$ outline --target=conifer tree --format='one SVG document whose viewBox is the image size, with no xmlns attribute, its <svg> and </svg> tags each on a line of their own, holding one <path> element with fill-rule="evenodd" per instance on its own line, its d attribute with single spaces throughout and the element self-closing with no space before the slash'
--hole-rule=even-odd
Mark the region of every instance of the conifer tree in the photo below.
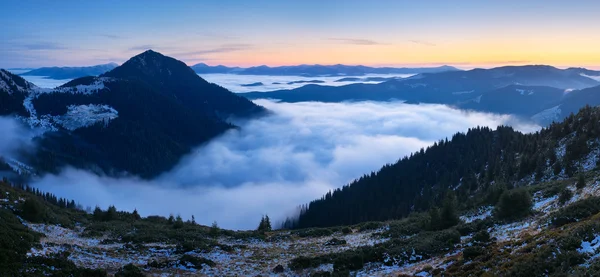
<svg viewBox="0 0 600 277">
<path fill-rule="evenodd" d="M 104 217 L 104 213 L 100 207 L 98 206 L 96 206 L 93 212 L 93 219 L 97 221 L 102 221 Z"/>
<path fill-rule="evenodd" d="M 174 228 L 177 229 L 182 228 L 184 225 L 184 223 L 181 216 L 179 214 L 175 219 L 175 221 L 173 225 Z"/>
<path fill-rule="evenodd" d="M 584 178 L 583 174 L 579 174 L 578 179 L 576 184 L 576 188 L 580 190 L 581 189 L 582 189 L 586 186 L 585 177 Z"/>
<path fill-rule="evenodd" d="M 215 237 L 217 237 L 219 235 L 220 231 L 220 229 L 216 221 L 215 220 L 212 224 L 209 232 L 210 236 Z"/>
</svg>

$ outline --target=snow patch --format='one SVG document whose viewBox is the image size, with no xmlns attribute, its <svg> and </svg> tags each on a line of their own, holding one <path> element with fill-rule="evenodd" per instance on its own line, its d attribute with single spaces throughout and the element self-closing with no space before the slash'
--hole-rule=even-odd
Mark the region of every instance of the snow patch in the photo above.
<svg viewBox="0 0 600 277">
<path fill-rule="evenodd" d="M 520 93 L 520 95 L 530 95 L 534 94 L 534 91 L 532 90 L 519 89 L 515 89 L 516 91 Z"/>
<path fill-rule="evenodd" d="M 531 118 L 535 121 L 541 122 L 542 121 L 554 121 L 559 119 L 562 112 L 561 108 L 560 110 L 560 105 L 557 105 L 557 106 L 544 110 L 532 116 Z"/>
<path fill-rule="evenodd" d="M 480 207 L 477 211 L 461 216 L 460 219 L 464 221 L 466 223 L 470 223 L 477 220 L 482 220 L 491 216 L 493 208 L 493 206 L 486 206 L 484 207 Z"/>
<path fill-rule="evenodd" d="M 475 90 L 471 90 L 469 91 L 464 91 L 452 92 L 453 96 L 454 95 L 469 94 L 475 92 Z"/>
<path fill-rule="evenodd" d="M 84 94 L 88 95 L 93 94 L 105 89 L 109 89 L 105 86 L 105 82 L 109 82 L 113 81 L 113 78 L 103 77 L 99 77 L 94 80 L 94 82 L 88 85 L 77 85 L 73 87 L 59 87 L 52 91 L 54 93 L 67 93 L 80 94 Z"/>
<path fill-rule="evenodd" d="M 6 157 L 5 156 L 4 161 L 12 170 L 20 175 L 26 174 L 30 174 L 35 171 L 32 167 L 21 162 L 11 158 Z"/>
<path fill-rule="evenodd" d="M 581 247 L 576 250 L 580 253 L 595 254 L 600 247 L 600 235 L 596 235 L 596 237 L 592 240 L 588 242 L 589 241 L 582 241 L 581 243 Z"/>
<path fill-rule="evenodd" d="M 582 73 L 579 75 L 585 77 L 598 81 L 600 81 L 600 75 L 596 76 L 589 75 Z"/>
<path fill-rule="evenodd" d="M 56 123 L 71 131 L 76 129 L 90 126 L 98 122 L 102 122 L 106 125 L 112 120 L 118 117 L 118 112 L 113 108 L 107 105 L 99 105 L 91 104 L 89 105 L 70 105 L 66 114 L 58 116 L 54 116 L 53 119 Z"/>
</svg>

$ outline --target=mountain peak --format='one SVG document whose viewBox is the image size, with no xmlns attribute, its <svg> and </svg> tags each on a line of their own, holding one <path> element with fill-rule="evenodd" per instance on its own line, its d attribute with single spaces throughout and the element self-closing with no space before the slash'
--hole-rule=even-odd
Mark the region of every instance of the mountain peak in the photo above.
<svg viewBox="0 0 600 277">
<path fill-rule="evenodd" d="M 132 78 L 145 80 L 151 83 L 163 83 L 168 80 L 186 78 L 199 78 L 193 70 L 184 63 L 180 61 L 152 50 L 148 50 L 133 57 L 121 65 L 102 75 L 106 77 L 125 78 Z"/>
<path fill-rule="evenodd" d="M 0 91 L 5 91 L 9 94 L 12 94 L 14 92 L 19 92 L 24 93 L 36 86 L 29 82 L 28 82 L 23 78 L 8 71 L 0 68 Z"/>
</svg>

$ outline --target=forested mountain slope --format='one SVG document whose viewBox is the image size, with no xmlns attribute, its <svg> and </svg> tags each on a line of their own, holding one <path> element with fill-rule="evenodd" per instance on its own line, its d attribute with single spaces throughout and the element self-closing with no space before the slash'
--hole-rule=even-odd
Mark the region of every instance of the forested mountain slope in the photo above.
<svg viewBox="0 0 600 277">
<path fill-rule="evenodd" d="M 537 181 L 570 176 L 595 167 L 599 157 L 600 119 L 600 108 L 588 107 L 583 108 L 577 115 L 571 115 L 560 123 L 556 123 L 533 134 L 523 134 L 514 130 L 510 127 L 499 127 L 495 130 L 484 127 L 473 128 L 466 133 L 455 134 L 450 140 L 442 140 L 429 147 L 401 159 L 397 163 L 386 165 L 378 171 L 365 175 L 348 185 L 333 191 L 303 207 L 297 222 L 288 222 L 290 226 L 302 228 L 307 227 L 344 225 L 368 221 L 377 221 L 401 218 L 413 212 L 424 211 L 432 207 L 440 205 L 444 196 L 449 191 L 453 191 L 464 209 L 496 200 L 493 195 L 499 190 L 530 184 Z"/>
<path fill-rule="evenodd" d="M 67 165 L 89 169 L 110 174 L 126 172 L 144 177 L 155 176 L 175 165 L 179 159 L 194 147 L 234 127 L 230 122 L 232 118 L 248 118 L 265 114 L 267 110 L 221 87 L 207 82 L 198 76 L 182 62 L 150 50 L 132 58 L 121 66 L 99 77 L 85 77 L 73 80 L 55 89 L 41 89 L 6 71 L 2 71 L 3 85 L 0 91 L 0 99 L 7 99 L 0 103 L 1 114 L 17 116 L 33 128 L 41 128 L 46 134 L 36 138 L 37 151 L 25 161 L 40 172 L 54 172 Z"/>
</svg>

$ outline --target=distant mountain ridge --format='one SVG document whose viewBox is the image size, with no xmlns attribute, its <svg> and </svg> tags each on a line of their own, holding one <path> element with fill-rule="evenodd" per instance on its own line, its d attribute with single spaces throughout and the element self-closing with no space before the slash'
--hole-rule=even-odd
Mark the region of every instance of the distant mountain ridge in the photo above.
<svg viewBox="0 0 600 277">
<path fill-rule="evenodd" d="M 465 109 L 498 113 L 508 113 L 526 117 L 531 117 L 550 108 L 557 110 L 562 101 L 569 101 L 569 109 L 564 108 L 550 117 L 537 116 L 544 124 L 561 119 L 587 104 L 599 106 L 600 100 L 593 92 L 600 90 L 600 81 L 590 77 L 600 76 L 600 71 L 596 71 L 578 68 L 561 69 L 542 65 L 531 65 L 529 66 L 510 66 L 487 69 L 476 69 L 465 71 L 451 71 L 436 73 L 425 73 L 402 79 L 393 79 L 377 84 L 354 84 L 336 87 L 330 86 L 309 85 L 295 89 L 266 92 L 253 92 L 242 94 L 250 99 L 265 98 L 278 99 L 285 102 L 316 101 L 331 102 L 354 101 L 378 101 L 403 100 L 409 103 L 425 103 L 446 104 Z M 580 95 L 575 97 L 570 95 Z"/>
<path fill-rule="evenodd" d="M 456 68 L 451 66 L 412 68 L 376 67 L 369 67 L 360 65 L 356 66 L 352 66 L 339 64 L 335 65 L 306 65 L 286 66 L 270 67 L 265 65 L 247 68 L 235 67 L 227 67 L 222 65 L 214 66 L 210 66 L 203 63 L 199 63 L 190 67 L 198 74 L 209 74 L 216 73 L 229 74 L 252 75 L 290 76 L 304 76 L 308 77 L 325 76 L 360 76 L 368 74 L 408 74 L 429 73 L 449 71 L 460 71 Z"/>
<path fill-rule="evenodd" d="M 44 67 L 36 69 L 20 74 L 20 75 L 25 76 L 44 76 L 50 79 L 73 79 L 88 76 L 98 76 L 115 68 L 119 65 L 115 63 L 109 63 L 100 65 L 81 67 Z"/>
<path fill-rule="evenodd" d="M 40 172 L 55 172 L 65 166 L 72 166 L 110 175 L 128 173 L 147 178 L 153 177 L 173 167 L 182 156 L 190 152 L 192 148 L 211 139 L 236 126 L 230 123 L 230 118 L 248 118 L 265 114 L 267 110 L 219 86 L 206 82 L 182 62 L 150 50 L 133 57 L 122 65 L 98 77 L 91 76 L 75 79 L 55 89 L 42 89 L 7 71 L 0 70 L 0 115 L 12 115 L 23 120 L 29 126 L 44 129 L 46 135 L 36 138 L 37 152 L 27 156 L 25 162 Z"/>
</svg>

